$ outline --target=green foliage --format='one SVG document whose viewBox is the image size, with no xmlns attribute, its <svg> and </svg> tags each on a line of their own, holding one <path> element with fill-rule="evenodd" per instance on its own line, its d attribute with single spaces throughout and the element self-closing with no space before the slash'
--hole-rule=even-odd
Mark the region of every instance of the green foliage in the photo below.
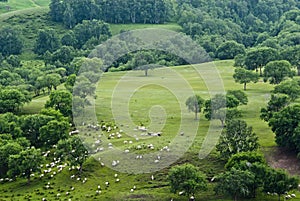
<svg viewBox="0 0 300 201">
<path fill-rule="evenodd" d="M 287 77 L 293 77 L 295 73 L 292 69 L 292 67 L 290 63 L 288 61 L 284 60 L 279 60 L 281 61 L 272 61 L 266 64 L 264 71 L 264 81 L 270 80 L 268 81 L 272 84 L 278 84 L 282 81 Z"/>
<path fill-rule="evenodd" d="M 216 57 L 220 59 L 232 59 L 236 56 L 240 54 L 245 54 L 245 49 L 244 45 L 238 43 L 234 41 L 226 41 L 219 46 L 216 51 Z"/>
<path fill-rule="evenodd" d="M 200 96 L 196 94 L 197 95 L 190 96 L 186 101 L 186 103 L 185 103 L 188 108 L 188 110 L 194 112 L 195 114 L 195 120 L 197 120 L 197 114 L 201 112 L 202 107 L 204 103 L 204 99 L 200 97 Z"/>
<path fill-rule="evenodd" d="M 291 101 L 295 101 L 298 97 L 299 99 L 300 91 L 300 84 L 299 80 L 295 79 L 288 79 L 290 80 L 286 80 L 275 86 L 273 93 L 280 93 L 288 95 L 291 100 Z"/>
<path fill-rule="evenodd" d="M 228 90 L 227 92 L 227 96 L 232 96 L 236 98 L 242 106 L 243 105 L 247 105 L 248 101 L 247 95 L 242 91 L 240 90 Z"/>
<path fill-rule="evenodd" d="M 42 55 L 48 51 L 52 53 L 53 52 L 57 50 L 60 46 L 60 42 L 57 34 L 55 30 L 54 29 L 46 28 L 48 29 L 43 29 L 39 31 L 38 36 L 35 43 L 34 52 L 39 55 Z"/>
<path fill-rule="evenodd" d="M 54 21 L 63 22 L 68 28 L 72 28 L 75 24 L 80 23 L 84 20 L 89 20 L 94 19 L 103 20 L 110 23 L 144 23 L 158 24 L 167 22 L 170 18 L 172 13 L 172 4 L 170 0 L 160 0 L 153 2 L 144 0 L 130 1 L 126 1 L 116 0 L 112 2 L 109 2 L 101 0 L 96 1 L 86 0 L 70 0 L 61 2 L 57 0 L 51 0 L 50 7 L 50 15 Z"/>
<path fill-rule="evenodd" d="M 248 197 L 251 193 L 251 188 L 252 186 L 255 182 L 255 178 L 253 174 L 249 171 L 240 170 L 233 168 L 231 170 L 219 175 L 218 175 L 217 179 L 218 183 L 215 188 L 215 192 L 219 194 L 219 193 L 226 194 L 232 196 L 233 200 L 237 200 L 239 198 Z"/>
<path fill-rule="evenodd" d="M 278 112 L 284 108 L 290 103 L 290 99 L 287 95 L 283 94 L 273 94 L 272 93 L 271 98 L 268 103 L 266 108 L 262 108 L 260 118 L 264 120 L 264 121 L 268 121 L 273 117 L 274 113 Z"/>
<path fill-rule="evenodd" d="M 5 26 L 0 28 L 0 53 L 4 56 L 8 56 L 12 54 L 20 54 L 22 50 L 23 46 L 19 31 L 13 27 L 11 26 Z"/>
<path fill-rule="evenodd" d="M 240 152 L 231 156 L 225 165 L 225 167 L 228 171 L 229 170 L 234 167 L 234 168 L 238 169 L 241 164 L 243 161 L 247 162 L 251 164 L 256 163 L 265 164 L 266 166 L 266 161 L 263 155 L 257 152 Z"/>
<path fill-rule="evenodd" d="M 235 81 L 235 82 L 239 82 L 240 84 L 244 84 L 244 90 L 246 90 L 246 87 L 247 83 L 253 82 L 256 83 L 258 81 L 259 77 L 257 73 L 253 72 L 250 70 L 249 70 L 242 68 L 236 68 L 235 71 L 234 75 L 233 73 L 233 77 Z"/>
<path fill-rule="evenodd" d="M 40 149 L 36 149 L 33 147 L 30 148 L 22 151 L 15 155 L 10 155 L 8 164 L 9 168 L 8 174 L 12 177 L 17 176 L 19 176 L 27 178 L 28 184 L 30 183 L 30 178 L 32 173 L 37 171 L 40 170 L 40 164 L 42 164 L 43 160 Z"/>
<path fill-rule="evenodd" d="M 19 111 L 20 107 L 25 104 L 28 100 L 25 96 L 20 90 L 14 89 L 0 89 L 0 113 L 11 112 L 15 112 Z"/>
<path fill-rule="evenodd" d="M 51 107 L 59 111 L 66 117 L 71 117 L 72 113 L 72 94 L 68 91 L 64 91 L 60 90 L 58 91 L 54 91 L 50 93 L 49 99 L 46 103 L 45 107 L 47 108 Z"/>
<path fill-rule="evenodd" d="M 217 151 L 220 152 L 221 157 L 224 158 L 228 159 L 234 154 L 242 152 L 253 151 L 257 150 L 259 146 L 258 142 L 258 138 L 256 134 L 252 132 L 252 127 L 248 127 L 246 122 L 242 120 L 232 120 L 228 122 L 226 127 L 223 131 L 221 135 L 218 143 L 216 147 Z"/>
<path fill-rule="evenodd" d="M 65 140 L 60 140 L 58 143 L 57 147 L 58 151 L 58 155 L 62 157 L 62 158 L 66 160 L 71 164 L 69 165 L 75 165 L 73 166 L 79 165 L 80 167 L 79 171 L 82 172 L 82 166 L 85 161 L 88 157 L 88 152 L 84 145 L 82 143 L 80 138 L 76 136 L 72 137 L 71 137 Z"/>
<path fill-rule="evenodd" d="M 208 120 L 215 119 L 217 119 L 221 121 L 222 126 L 224 126 L 225 120 L 229 120 L 240 116 L 240 113 L 235 109 L 240 103 L 240 101 L 235 97 L 231 95 L 216 94 L 214 97 L 209 100 L 205 101 L 204 106 L 205 106 L 204 110 L 205 116 Z"/>
<path fill-rule="evenodd" d="M 260 70 L 260 75 L 262 75 L 262 67 L 263 67 L 268 63 L 271 61 L 277 60 L 279 56 L 277 50 L 267 47 L 261 47 L 263 48 L 259 48 L 251 50 L 247 52 L 245 58 L 245 63 L 244 61 L 245 67 L 249 70 L 254 70 L 258 71 L 258 67 Z"/>
<path fill-rule="evenodd" d="M 269 121 L 269 125 L 276 136 L 276 143 L 280 146 L 287 147 L 292 150 L 298 153 L 300 152 L 299 141 L 300 137 L 299 136 L 300 133 L 294 131 L 299 127 L 300 117 L 300 105 L 298 104 L 294 104 L 296 105 L 292 105 L 288 106 L 276 113 L 275 112 L 273 116 Z"/>
<path fill-rule="evenodd" d="M 278 200 L 280 200 L 280 196 L 293 189 L 296 189 L 298 186 L 298 179 L 295 177 L 290 177 L 285 171 L 281 170 L 277 170 L 269 168 L 266 174 L 263 187 L 263 191 L 266 192 L 273 193 L 277 193 L 278 197 Z"/>
<path fill-rule="evenodd" d="M 69 123 L 68 121 L 61 121 L 53 120 L 48 122 L 47 123 L 47 124 L 39 128 L 40 137 L 40 141 L 44 143 L 43 144 L 47 146 L 56 144 L 59 140 L 67 139 L 70 128 Z"/>
<path fill-rule="evenodd" d="M 190 164 L 185 164 L 183 165 L 174 166 L 174 167 L 170 169 L 168 176 L 169 183 L 171 188 L 171 192 L 175 193 L 181 191 L 183 191 L 185 195 L 194 195 L 197 191 L 202 190 L 206 190 L 207 188 L 207 182 L 204 174 L 200 172 L 200 170 L 196 167 Z"/>
</svg>

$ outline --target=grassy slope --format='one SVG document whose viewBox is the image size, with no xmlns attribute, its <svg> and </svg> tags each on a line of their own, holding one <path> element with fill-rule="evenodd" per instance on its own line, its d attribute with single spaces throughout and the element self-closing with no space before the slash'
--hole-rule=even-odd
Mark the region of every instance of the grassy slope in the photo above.
<svg viewBox="0 0 300 201">
<path fill-rule="evenodd" d="M 14 11 L 31 8 L 41 7 L 45 7 L 49 5 L 50 1 L 51 0 L 8 0 L 8 2 L 1 2 L 0 5 L 0 14 L 3 13 L 7 13 L 13 11 Z M 11 8 L 8 11 L 7 7 Z"/>
<path fill-rule="evenodd" d="M 81 182 L 70 179 L 70 176 L 76 172 L 69 172 L 66 168 L 64 171 L 53 178 L 35 179 L 29 188 L 25 184 L 25 180 L 19 179 L 15 182 L 11 183 L 7 183 L 0 186 L 0 199 L 9 200 L 12 196 L 16 196 L 14 200 L 24 200 L 26 196 L 30 196 L 35 200 L 41 200 L 42 197 L 47 197 L 52 200 L 56 198 L 57 193 L 61 193 L 61 199 L 70 198 L 73 200 L 93 200 L 95 199 L 104 200 L 169 200 L 175 198 L 174 200 L 187 200 L 169 193 L 168 187 L 164 187 L 167 169 L 165 169 L 154 174 L 156 179 L 152 182 L 150 179 L 151 174 L 131 175 L 118 173 L 121 183 L 115 183 L 114 171 L 108 168 L 102 167 L 91 158 L 84 166 L 85 171 L 83 177 L 88 177 L 88 183 L 82 184 Z M 248 106 L 244 106 L 240 107 L 247 122 L 254 127 L 254 131 L 258 134 L 261 145 L 265 147 L 270 147 L 275 145 L 274 140 L 274 136 L 271 131 L 264 122 L 259 119 L 259 111 L 261 107 L 265 106 L 269 92 L 273 87 L 266 83 L 260 82 L 256 84 L 249 84 L 247 92 L 249 100 Z M 159 100 L 159 105 L 166 107 L 166 111 L 171 113 L 179 109 L 171 107 L 169 103 L 174 96 L 164 89 L 151 84 L 150 86 L 141 88 L 132 96 L 129 106 L 132 116 L 133 122 L 142 119 L 143 123 L 150 123 L 147 117 L 149 106 L 157 102 L 152 102 L 156 99 Z M 206 158 L 202 160 L 198 159 L 197 155 L 207 129 L 208 122 L 204 119 L 202 114 L 198 134 L 193 144 L 189 150 L 177 163 L 189 161 L 200 167 L 203 171 L 212 176 L 222 171 L 222 162 L 217 159 L 214 151 Z M 97 89 L 97 106 L 96 111 L 99 119 L 103 120 L 110 121 L 112 117 L 110 109 L 111 98 L 114 87 L 125 73 L 123 72 L 105 73 Z M 187 66 L 182 66 L 172 68 L 184 77 L 198 93 L 205 94 L 206 88 L 202 81 L 191 67 Z M 232 77 L 233 70 L 232 61 L 219 61 L 215 63 L 222 76 L 226 90 L 231 89 L 242 89 L 242 85 L 234 83 Z M 195 195 L 202 200 L 231 200 L 229 198 L 213 196 L 212 185 L 210 183 L 209 191 Z M 26 109 L 36 111 L 46 99 L 43 97 L 36 100 L 29 105 Z M 177 128 L 176 124 L 178 124 L 176 114 L 173 118 L 175 122 L 169 122 L 165 129 L 166 136 L 171 137 L 167 132 Z M 152 139 L 151 143 L 158 147 L 164 145 L 165 140 L 163 137 L 159 139 Z M 149 72 L 152 78 L 161 78 L 160 68 Z M 277 200 L 277 197 L 258 195 L 257 200 Z M 130 137 L 126 137 L 112 142 L 123 149 L 125 146 L 120 142 Z M 45 190 L 43 188 L 49 180 L 53 185 L 53 189 Z M 102 185 L 102 194 L 97 196 L 95 192 L 98 185 Z M 71 186 L 75 186 L 76 192 L 71 192 L 69 196 L 64 195 L 66 191 L 70 191 Z M 141 99 L 144 95 L 151 93 L 153 99 Z M 143 72 L 137 71 L 133 73 L 140 79 Z M 134 193 L 130 193 L 130 189 L 136 184 L 137 189 Z M 109 188 L 104 187 L 105 181 L 110 181 L 111 184 Z M 190 118 L 192 122 L 193 113 L 190 113 Z M 175 106 L 177 102 L 172 102 Z M 172 120 L 168 118 L 167 122 Z"/>
</svg>

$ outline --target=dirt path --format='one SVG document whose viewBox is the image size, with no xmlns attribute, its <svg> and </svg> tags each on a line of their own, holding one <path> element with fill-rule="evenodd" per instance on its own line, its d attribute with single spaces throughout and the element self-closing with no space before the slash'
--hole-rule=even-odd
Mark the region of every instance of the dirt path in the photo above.
<svg viewBox="0 0 300 201">
<path fill-rule="evenodd" d="M 300 160 L 298 159 L 296 154 L 290 151 L 285 148 L 273 147 L 269 148 L 264 148 L 264 150 L 263 150 L 266 156 L 267 161 L 271 167 L 278 168 L 286 169 L 290 174 L 295 175 L 300 175 Z"/>
</svg>

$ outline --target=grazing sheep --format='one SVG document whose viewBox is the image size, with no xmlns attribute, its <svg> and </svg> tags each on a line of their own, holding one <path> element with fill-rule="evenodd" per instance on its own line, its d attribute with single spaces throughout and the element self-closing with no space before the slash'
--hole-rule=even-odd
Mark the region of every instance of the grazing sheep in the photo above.
<svg viewBox="0 0 300 201">
<path fill-rule="evenodd" d="M 294 198 L 297 196 L 295 194 L 291 194 L 291 197 Z"/>
<path fill-rule="evenodd" d="M 134 189 L 131 189 L 130 192 L 134 192 Z"/>
<path fill-rule="evenodd" d="M 118 178 L 117 177 L 116 182 L 119 182 L 121 180 Z"/>
<path fill-rule="evenodd" d="M 114 176 L 115 178 L 118 177 L 118 174 L 115 174 Z"/>
</svg>

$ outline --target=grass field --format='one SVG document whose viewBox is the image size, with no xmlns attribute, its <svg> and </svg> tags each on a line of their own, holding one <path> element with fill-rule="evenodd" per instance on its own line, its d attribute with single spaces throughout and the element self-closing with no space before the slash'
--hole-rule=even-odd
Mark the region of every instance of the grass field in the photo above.
<svg viewBox="0 0 300 201">
<path fill-rule="evenodd" d="M 43 7 L 47 7 L 49 5 L 50 1 L 51 0 L 8 0 L 8 2 L 0 2 L 0 14 L 20 10 L 31 8 Z"/>
<path fill-rule="evenodd" d="M 104 73 L 97 89 L 96 112 L 98 119 L 108 122 L 119 116 L 112 113 L 112 96 L 116 102 L 125 101 L 128 107 L 129 117 L 135 124 L 143 124 L 150 127 L 156 122 L 161 122 L 165 126 L 151 127 L 163 130 L 163 136 L 137 141 L 128 133 L 121 138 L 112 140 L 113 145 L 122 150 L 127 148 L 137 153 L 149 154 L 158 150 L 169 143 L 176 135 L 181 119 L 185 119 L 188 126 L 195 126 L 194 115 L 185 109 L 181 115 L 180 102 L 172 88 L 161 87 L 159 80 L 168 78 L 168 75 L 162 73 L 164 69 L 156 69 L 149 72 L 149 77 L 144 77 L 142 71 L 135 71 L 130 73 L 131 79 L 126 81 L 126 72 Z M 84 166 L 84 172 L 81 178 L 86 177 L 89 179 L 85 184 L 69 177 L 77 171 L 64 170 L 52 178 L 48 176 L 42 179 L 36 177 L 30 186 L 26 186 L 24 179 L 19 179 L 15 182 L 0 184 L 0 200 L 35 200 L 41 200 L 44 196 L 51 200 L 65 200 L 69 198 L 73 200 L 163 200 L 184 200 L 188 199 L 170 193 L 166 181 L 166 175 L 168 167 L 153 173 L 155 180 L 150 180 L 151 174 L 139 174 L 119 173 L 107 167 L 103 167 L 91 157 Z M 259 119 L 259 111 L 268 102 L 269 92 L 273 86 L 262 82 L 254 84 L 249 84 L 247 92 L 249 102 L 247 106 L 241 106 L 243 117 L 259 136 L 260 145 L 264 148 L 270 148 L 275 147 L 274 136 L 267 124 Z M 201 113 L 199 128 L 196 136 L 187 152 L 173 164 L 188 162 L 195 164 L 210 177 L 222 172 L 224 163 L 218 159 L 216 152 L 213 150 L 209 156 L 201 160 L 197 157 L 207 131 L 209 123 Z M 179 66 L 171 69 L 182 76 L 192 88 L 204 98 L 208 99 L 207 88 L 202 79 L 191 66 Z M 216 61 L 215 65 L 220 73 L 226 90 L 242 89 L 242 85 L 235 83 L 232 78 L 233 68 L 233 61 Z M 214 184 L 210 183 L 208 192 L 203 192 L 196 195 L 197 200 L 203 200 L 227 201 L 231 198 L 214 195 L 213 188 Z M 42 96 L 23 108 L 27 112 L 37 112 L 48 98 Z M 119 91 L 115 87 L 119 85 L 125 89 L 131 89 L 133 80 L 138 86 L 145 79 L 152 80 L 154 84 L 144 84 L 134 90 L 132 94 L 122 96 L 131 90 Z M 153 152 L 146 149 L 135 151 L 134 147 L 143 143 L 147 144 L 152 143 L 156 148 Z M 260 194 L 255 200 L 276 201 L 277 197 Z M 124 145 L 122 140 L 133 140 L 133 145 Z M 99 184 L 102 190 L 100 195 L 95 193 Z M 115 182 L 114 173 L 118 173 L 119 182 Z M 138 188 L 131 194 L 130 190 L 134 185 Z M 105 181 L 109 181 L 111 186 L 105 187 Z M 44 189 L 49 181 L 51 189 Z M 180 89 L 179 82 L 172 85 Z M 126 130 L 125 124 L 120 128 Z M 72 186 L 77 190 L 71 191 Z M 116 95 L 117 91 L 121 94 Z M 60 196 L 56 197 L 59 192 Z M 295 192 L 299 197 L 299 193 Z"/>
</svg>

